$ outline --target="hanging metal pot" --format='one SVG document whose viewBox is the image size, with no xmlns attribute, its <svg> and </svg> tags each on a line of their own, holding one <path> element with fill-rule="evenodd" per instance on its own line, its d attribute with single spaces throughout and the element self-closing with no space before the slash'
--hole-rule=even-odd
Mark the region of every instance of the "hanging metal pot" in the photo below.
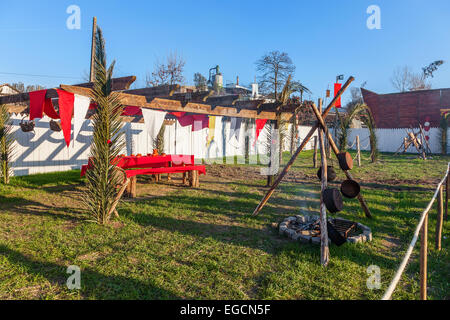
<svg viewBox="0 0 450 320">
<path fill-rule="evenodd" d="M 349 179 L 342 182 L 341 185 L 340 189 L 342 194 L 346 197 L 349 198 L 353 198 L 357 197 L 360 192 L 360 186 L 356 181 L 352 180 Z"/>
<path fill-rule="evenodd" d="M 49 123 L 51 130 L 52 130 L 56 132 L 60 132 L 62 129 L 60 123 L 56 121 L 52 120 L 51 119 Z"/>
<path fill-rule="evenodd" d="M 341 211 L 343 208 L 343 200 L 341 195 L 338 189 L 334 188 L 328 188 L 323 191 L 322 198 L 323 196 L 323 201 L 327 209 L 330 213 L 335 213 Z"/>
<path fill-rule="evenodd" d="M 339 161 L 339 165 L 342 170 L 351 170 L 353 167 L 353 160 L 351 156 L 348 152 L 342 152 L 337 155 L 338 161 Z"/>
<path fill-rule="evenodd" d="M 327 221 L 327 229 L 328 237 L 332 242 L 338 246 L 340 246 L 346 242 L 346 238 L 336 229 L 330 221 Z"/>
<path fill-rule="evenodd" d="M 333 167 L 334 166 L 327 166 L 327 181 L 330 182 L 334 181 L 336 178 L 336 173 Z M 322 168 L 321 166 L 317 172 L 317 176 L 319 179 L 320 181 L 322 178 Z"/>
<path fill-rule="evenodd" d="M 24 132 L 29 132 L 34 131 L 35 125 L 35 124 L 34 120 L 26 121 L 24 121 L 24 118 L 22 118 L 20 124 L 21 130 Z"/>
</svg>

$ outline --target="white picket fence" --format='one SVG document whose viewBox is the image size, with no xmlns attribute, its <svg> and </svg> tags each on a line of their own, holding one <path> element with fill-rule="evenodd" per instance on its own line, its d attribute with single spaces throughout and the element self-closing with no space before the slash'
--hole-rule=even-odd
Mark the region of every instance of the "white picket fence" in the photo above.
<svg viewBox="0 0 450 320">
<path fill-rule="evenodd" d="M 402 144 L 404 137 L 406 137 L 406 132 L 404 128 L 397 128 L 393 129 L 376 129 L 376 133 L 379 152 L 396 152 Z M 365 128 L 359 128 L 357 129 L 351 129 L 351 130 L 348 136 L 348 144 L 353 147 L 351 149 L 355 150 L 356 146 L 354 144 L 357 134 L 359 137 L 361 150 L 370 150 L 369 137 L 369 131 Z M 428 135 L 430 138 L 428 142 L 432 153 L 441 153 L 440 134 L 439 128 L 430 128 Z M 412 145 L 407 152 L 410 153 L 417 153 L 417 151 Z M 447 143 L 447 153 L 450 148 L 449 141 Z M 412 130 L 417 133 L 420 128 L 416 128 Z M 448 129 L 448 135 L 450 132 Z"/>
<path fill-rule="evenodd" d="M 78 169 L 87 162 L 93 129 L 90 121 L 86 120 L 75 142 L 72 140 L 70 146 L 66 147 L 62 132 L 54 132 L 49 127 L 50 118 L 46 117 L 37 120 L 34 132 L 22 132 L 19 124 L 22 118 L 20 115 L 12 115 L 13 123 L 13 130 L 16 141 L 12 166 L 14 175 L 18 176 L 22 175 Z M 245 136 L 244 123 L 241 127 L 239 141 L 234 138 L 230 139 L 230 121 L 221 121 L 219 116 L 216 121 L 215 135 L 212 143 L 207 148 L 206 143 L 209 129 L 206 128 L 192 133 L 191 126 L 182 127 L 178 122 L 166 126 L 164 148 L 166 154 L 193 154 L 196 159 L 219 158 L 245 154 Z M 128 123 L 124 123 L 124 129 L 126 141 L 126 150 L 122 150 L 124 154 L 146 154 L 152 152 L 153 147 L 149 137 L 146 133 L 143 123 Z M 266 154 L 266 130 L 262 130 L 260 135 L 255 145 L 255 128 L 254 123 L 249 126 L 248 133 L 250 144 L 249 155 Z M 299 144 L 306 135 L 311 127 L 299 126 Z M 306 149 L 312 149 L 313 145 L 311 140 Z M 285 149 L 289 147 L 289 143 L 285 140 Z"/>
<path fill-rule="evenodd" d="M 77 169 L 87 162 L 92 135 L 92 126 L 89 120 L 85 121 L 75 142 L 72 140 L 71 145 L 66 147 L 62 132 L 54 132 L 49 127 L 49 118 L 45 117 L 36 121 L 35 132 L 24 133 L 20 128 L 21 115 L 13 115 L 13 130 L 16 141 L 12 166 L 14 176 Z M 262 130 L 260 135 L 255 145 L 255 124 L 251 123 L 246 133 L 244 123 L 241 127 L 239 141 L 234 138 L 230 139 L 230 130 L 231 122 L 218 117 L 216 121 L 215 135 L 212 143 L 207 147 L 206 142 L 209 128 L 193 132 L 190 126 L 183 127 L 177 122 L 172 125 L 167 125 L 165 132 L 165 154 L 193 154 L 197 160 L 235 156 L 245 156 L 245 137 L 248 133 L 250 144 L 249 155 L 266 154 L 266 130 Z M 122 150 L 124 154 L 146 154 L 152 152 L 153 146 L 145 130 L 143 123 L 125 123 L 123 128 L 126 139 L 126 150 Z M 401 144 L 406 134 L 404 129 L 377 129 L 379 150 L 383 152 L 395 152 Z M 361 150 L 370 150 L 368 129 L 351 129 L 348 141 L 351 146 L 357 134 L 360 136 Z M 440 153 L 439 128 L 431 128 L 430 133 L 430 146 L 433 153 Z M 312 127 L 306 126 L 299 126 L 299 137 L 298 146 Z M 304 149 L 308 150 L 313 148 L 313 138 Z M 284 144 L 284 150 L 288 150 L 289 142 L 287 138 Z M 416 152 L 414 148 L 409 152 Z"/>
</svg>

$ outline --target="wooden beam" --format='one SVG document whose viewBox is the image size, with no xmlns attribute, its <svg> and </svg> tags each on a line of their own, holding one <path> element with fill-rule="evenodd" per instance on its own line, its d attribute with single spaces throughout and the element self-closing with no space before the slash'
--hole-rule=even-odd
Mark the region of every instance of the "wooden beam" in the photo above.
<svg viewBox="0 0 450 320">
<path fill-rule="evenodd" d="M 183 107 L 182 103 L 179 101 L 160 98 L 155 98 L 149 102 L 147 100 L 145 96 L 136 95 L 123 93 L 124 92 L 116 92 L 122 104 L 136 106 L 143 108 L 170 111 L 175 112 L 177 111 L 220 116 L 238 117 L 249 118 L 275 120 L 276 118 L 276 112 L 262 112 L 258 114 L 256 110 L 239 110 L 234 107 L 229 107 L 217 106 L 216 108 L 212 109 L 210 105 L 201 103 L 189 102 Z M 91 89 L 67 85 L 61 85 L 61 88 L 69 92 L 70 92 L 86 96 L 91 96 Z M 282 115 L 283 119 L 289 120 L 293 115 L 288 113 L 283 113 Z"/>
</svg>

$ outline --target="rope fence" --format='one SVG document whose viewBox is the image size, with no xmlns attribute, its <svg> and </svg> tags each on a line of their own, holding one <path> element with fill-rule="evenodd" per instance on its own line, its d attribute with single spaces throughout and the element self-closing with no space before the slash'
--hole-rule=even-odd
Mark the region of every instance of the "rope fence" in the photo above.
<svg viewBox="0 0 450 320">
<path fill-rule="evenodd" d="M 447 213 L 448 207 L 449 181 L 450 181 L 449 176 L 450 163 L 448 163 L 447 170 L 445 175 L 438 185 L 432 199 L 430 201 L 425 209 L 422 213 L 418 224 L 413 235 L 412 240 L 402 261 L 394 277 L 382 298 L 382 300 L 390 300 L 393 293 L 403 273 L 410 258 L 416 243 L 419 237 L 419 233 L 421 233 L 420 267 L 420 284 L 421 300 L 427 300 L 427 249 L 428 227 L 428 214 L 434 202 L 438 196 L 438 212 L 436 226 L 436 243 L 435 248 L 440 251 L 441 247 L 442 230 L 443 220 L 444 205 L 443 196 L 443 184 L 446 184 L 445 212 Z"/>
</svg>

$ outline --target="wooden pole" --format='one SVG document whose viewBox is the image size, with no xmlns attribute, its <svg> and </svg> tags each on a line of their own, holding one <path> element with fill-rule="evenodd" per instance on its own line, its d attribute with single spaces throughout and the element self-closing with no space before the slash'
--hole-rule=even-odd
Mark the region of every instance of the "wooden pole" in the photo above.
<svg viewBox="0 0 450 320">
<path fill-rule="evenodd" d="M 313 167 L 316 168 L 317 168 L 317 161 L 318 145 L 317 136 L 314 136 L 314 146 L 313 163 Z"/>
<path fill-rule="evenodd" d="M 257 215 L 265 204 L 266 204 L 278 185 L 284 177 L 298 156 L 301 151 L 302 151 L 313 135 L 315 131 L 319 126 L 319 122 L 318 121 L 312 129 L 308 133 L 303 141 L 289 161 L 284 168 L 271 187 L 255 209 L 252 215 Z M 330 103 L 324 111 L 322 115 L 324 119 L 328 114 L 338 99 L 349 86 L 354 79 L 354 77 L 350 77 L 338 92 L 337 94 Z"/>
<path fill-rule="evenodd" d="M 360 142 L 359 135 L 357 135 L 356 138 L 356 142 L 357 154 L 356 156 L 357 160 L 357 164 L 359 168 L 361 165 L 361 159 L 360 146 Z"/>
<path fill-rule="evenodd" d="M 423 225 L 421 229 L 421 236 L 420 259 L 420 300 L 427 300 L 427 252 L 428 230 L 428 212 L 425 217 Z"/>
<path fill-rule="evenodd" d="M 327 159 L 325 146 L 324 142 L 324 138 L 321 127 L 318 131 L 319 142 L 320 144 L 321 158 L 322 174 L 321 185 L 320 208 L 320 223 L 321 255 L 321 262 L 322 266 L 327 266 L 329 262 L 328 234 L 327 233 L 327 222 L 326 207 L 323 200 L 323 193 L 327 187 Z M 319 99 L 319 110 L 323 109 L 322 108 L 322 101 L 323 100 Z"/>
<path fill-rule="evenodd" d="M 450 181 L 450 177 L 448 176 L 447 175 L 446 182 L 446 188 L 445 207 L 445 221 L 447 221 L 448 217 L 448 207 L 449 193 Z"/>
<path fill-rule="evenodd" d="M 435 249 L 439 251 L 441 250 L 441 241 L 442 237 L 443 221 L 443 185 L 441 185 L 439 189 L 438 200 L 438 208 L 436 226 L 436 231 L 435 238 L 436 236 L 435 243 Z"/>
<path fill-rule="evenodd" d="M 95 63 L 94 65 L 95 60 L 96 50 L 95 43 L 97 27 L 97 18 L 93 16 L 92 36 L 91 51 L 90 71 L 90 82 L 94 82 L 95 74 Z"/>
<path fill-rule="evenodd" d="M 339 150 L 333 140 L 328 128 L 326 126 L 322 116 L 321 117 L 320 112 L 314 104 L 311 105 L 311 106 L 319 122 L 322 126 L 324 131 L 328 138 L 330 142 L 332 149 L 336 156 L 336 158 L 339 153 Z M 359 193 L 357 197 L 363 210 L 364 211 L 367 218 L 371 218 L 372 216 L 370 210 L 367 205 L 361 193 Z M 342 170 L 348 179 L 353 180 L 354 180 L 350 172 L 346 170 Z"/>
</svg>

